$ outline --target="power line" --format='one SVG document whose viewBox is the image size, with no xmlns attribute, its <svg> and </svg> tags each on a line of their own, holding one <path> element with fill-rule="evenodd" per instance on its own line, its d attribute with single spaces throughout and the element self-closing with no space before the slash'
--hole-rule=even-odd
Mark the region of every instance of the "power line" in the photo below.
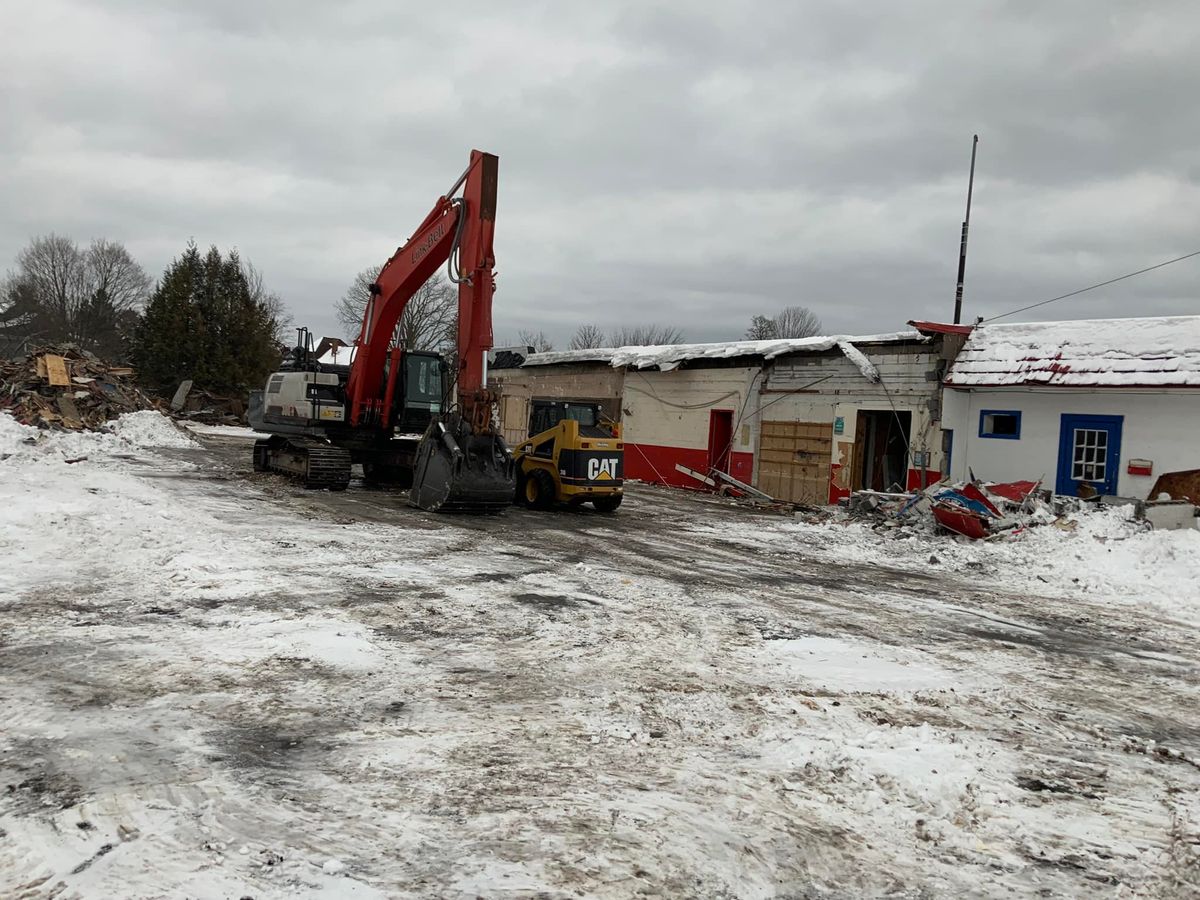
<svg viewBox="0 0 1200 900">
<path fill-rule="evenodd" d="M 1179 257 L 1172 259 L 1089 286 L 1081 289 L 1006 312 L 983 320 L 989 322 L 1074 296 L 1105 286 L 1193 257 L 1200 255 L 1200 249 Z"/>
</svg>

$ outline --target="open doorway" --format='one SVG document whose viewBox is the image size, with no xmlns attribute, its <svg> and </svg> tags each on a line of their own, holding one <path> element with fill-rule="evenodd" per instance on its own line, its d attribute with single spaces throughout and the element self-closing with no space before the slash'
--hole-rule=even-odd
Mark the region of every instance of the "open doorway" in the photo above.
<svg viewBox="0 0 1200 900">
<path fill-rule="evenodd" d="M 907 489 L 908 471 L 908 437 L 911 429 L 912 413 L 907 411 L 858 411 L 855 446 L 855 465 L 858 476 L 854 479 L 856 489 L 883 491 L 903 491 Z"/>
<path fill-rule="evenodd" d="M 730 453 L 733 435 L 733 410 L 711 410 L 708 449 L 708 461 L 710 469 L 714 469 L 729 474 Z"/>
</svg>

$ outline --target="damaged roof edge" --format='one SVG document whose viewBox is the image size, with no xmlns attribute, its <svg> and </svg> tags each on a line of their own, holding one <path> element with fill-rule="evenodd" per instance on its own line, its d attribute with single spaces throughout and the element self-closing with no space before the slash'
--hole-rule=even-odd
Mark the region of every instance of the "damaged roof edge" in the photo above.
<svg viewBox="0 0 1200 900">
<path fill-rule="evenodd" d="M 857 353 L 874 370 L 867 357 L 855 349 L 855 345 L 928 342 L 931 338 L 914 330 L 881 334 L 853 336 L 848 335 L 816 336 L 808 338 L 647 346 L 631 346 L 568 351 L 553 351 L 532 354 L 525 359 L 524 366 L 536 366 L 581 363 L 606 363 L 614 368 L 627 367 L 642 369 L 656 366 L 664 371 L 673 370 L 682 362 L 704 359 L 730 359 L 740 357 L 760 357 L 767 361 L 785 355 L 808 352 L 822 352 L 838 347 L 870 378 L 863 366 L 851 353 Z M 844 349 L 844 345 L 851 347 L 849 353 Z"/>
</svg>

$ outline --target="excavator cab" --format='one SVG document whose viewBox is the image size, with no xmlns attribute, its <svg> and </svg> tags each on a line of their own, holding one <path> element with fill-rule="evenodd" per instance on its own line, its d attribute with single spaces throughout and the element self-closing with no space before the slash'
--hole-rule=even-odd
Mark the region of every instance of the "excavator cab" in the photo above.
<svg viewBox="0 0 1200 900">
<path fill-rule="evenodd" d="M 449 393 L 448 368 L 442 357 L 435 352 L 421 351 L 406 351 L 401 358 L 401 370 L 390 419 L 397 433 L 423 434 L 436 416 L 441 414 Z"/>
</svg>

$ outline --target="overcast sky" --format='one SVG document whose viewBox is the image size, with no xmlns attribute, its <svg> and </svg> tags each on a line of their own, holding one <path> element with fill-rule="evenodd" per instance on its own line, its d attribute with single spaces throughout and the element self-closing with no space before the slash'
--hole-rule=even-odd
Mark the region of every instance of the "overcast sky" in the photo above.
<svg viewBox="0 0 1200 900">
<path fill-rule="evenodd" d="M 815 309 L 830 332 L 869 333 L 900 328 L 908 318 L 950 318 L 972 133 L 981 134 L 965 303 L 965 316 L 991 315 L 1200 248 L 1200 8 L 1193 2 L 738 2 L 436 3 L 209 0 L 28 1 L 0 4 L 0 264 L 8 266 L 31 236 L 50 232 L 122 240 L 155 278 L 191 237 L 203 246 L 237 247 L 284 297 L 298 323 L 336 334 L 332 306 L 358 269 L 386 260 L 463 168 L 472 146 L 500 155 L 495 322 L 498 341 L 541 327 L 561 346 L 578 324 L 676 323 L 692 341 L 741 337 L 752 314 L 801 303 Z M 1018 318 L 1200 313 L 1200 257 Z"/>
</svg>

